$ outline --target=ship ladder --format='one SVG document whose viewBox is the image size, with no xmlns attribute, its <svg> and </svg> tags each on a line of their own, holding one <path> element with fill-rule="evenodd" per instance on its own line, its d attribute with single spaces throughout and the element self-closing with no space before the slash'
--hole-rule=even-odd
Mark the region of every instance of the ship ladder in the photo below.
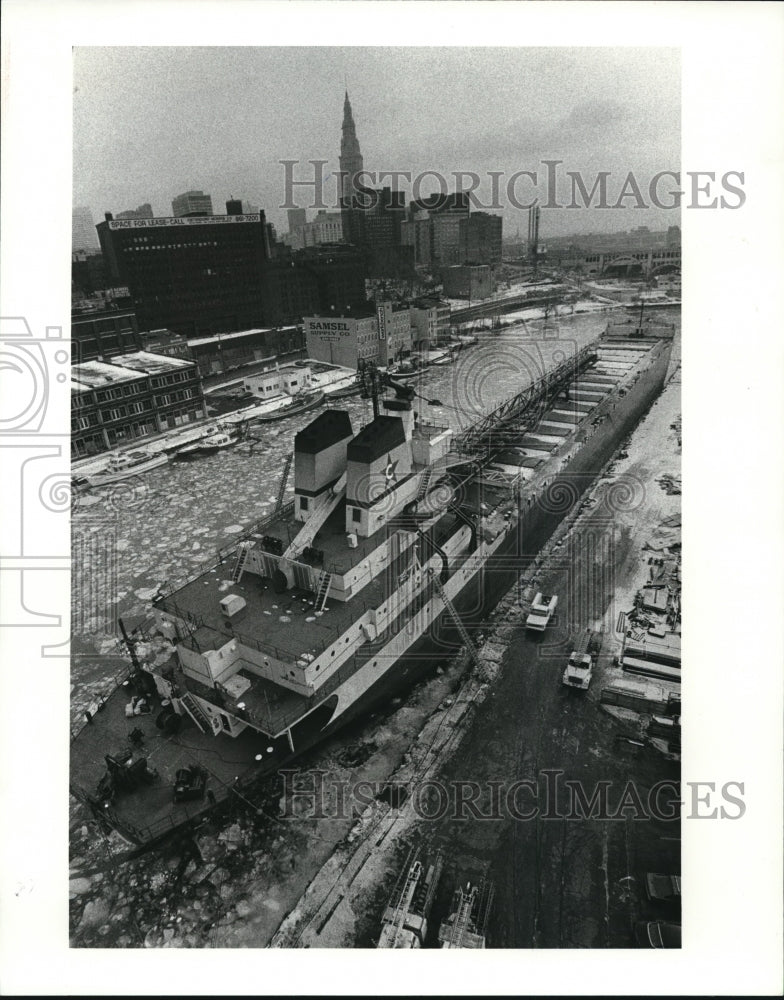
<svg viewBox="0 0 784 1000">
<path fill-rule="evenodd" d="M 422 500 L 426 495 L 432 478 L 433 470 L 432 466 L 428 466 L 425 470 L 421 477 L 415 499 L 417 502 Z"/>
<path fill-rule="evenodd" d="M 240 581 L 249 552 L 253 546 L 253 542 L 245 541 L 240 544 L 237 551 L 237 555 L 232 575 L 232 582 L 237 583 Z"/>
<path fill-rule="evenodd" d="M 295 454 L 292 451 L 286 458 L 277 494 L 275 508 L 275 513 L 280 513 L 283 507 L 283 503 L 289 475 Z"/>
<path fill-rule="evenodd" d="M 332 578 L 332 574 L 327 571 L 322 571 L 319 578 L 314 604 L 317 611 L 323 611 L 325 606 Z"/>
<path fill-rule="evenodd" d="M 206 715 L 189 692 L 180 696 L 180 701 L 186 709 L 194 722 L 203 733 L 211 733 L 212 729 L 211 725 Z"/>
<path fill-rule="evenodd" d="M 452 602 L 446 593 L 437 574 L 433 574 L 433 581 L 437 592 L 443 603 L 445 608 L 452 619 L 471 658 L 476 666 L 481 666 L 481 661 L 478 653 L 468 632 Z"/>
</svg>

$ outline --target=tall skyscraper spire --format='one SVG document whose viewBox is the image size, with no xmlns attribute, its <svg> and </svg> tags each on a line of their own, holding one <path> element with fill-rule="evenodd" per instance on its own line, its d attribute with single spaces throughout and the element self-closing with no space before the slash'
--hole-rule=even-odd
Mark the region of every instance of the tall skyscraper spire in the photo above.
<svg viewBox="0 0 784 1000">
<path fill-rule="evenodd" d="M 346 89 L 344 101 L 344 109 L 339 162 L 342 179 L 342 185 L 341 192 L 344 203 L 350 204 L 351 198 L 355 190 L 355 179 L 357 174 L 363 170 L 363 160 L 358 140 L 349 96 Z"/>
</svg>

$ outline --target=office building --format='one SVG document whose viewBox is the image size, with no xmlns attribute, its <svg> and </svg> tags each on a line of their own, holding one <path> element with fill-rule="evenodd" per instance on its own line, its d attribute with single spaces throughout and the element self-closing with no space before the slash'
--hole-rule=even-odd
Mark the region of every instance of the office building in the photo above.
<svg viewBox="0 0 784 1000">
<path fill-rule="evenodd" d="M 150 203 L 146 203 L 133 210 L 128 210 L 121 212 L 116 215 L 116 219 L 124 219 L 141 218 L 150 219 L 154 217 L 153 211 Z"/>
<path fill-rule="evenodd" d="M 82 251 L 94 253 L 101 249 L 91 211 L 88 207 L 81 206 L 72 208 L 72 251 Z"/>
<path fill-rule="evenodd" d="M 96 303 L 73 309 L 71 316 L 71 338 L 73 346 L 73 363 L 108 359 L 121 354 L 142 350 L 143 344 L 139 332 L 136 314 L 132 308 L 113 308 L 111 303 Z"/>
<path fill-rule="evenodd" d="M 378 334 L 378 362 L 384 366 L 401 360 L 410 354 L 412 349 L 412 334 L 411 311 L 407 306 L 386 301 L 377 304 L 376 311 L 376 318 Z"/>
<path fill-rule="evenodd" d="M 323 313 L 365 310 L 368 306 L 365 288 L 365 272 L 362 254 L 356 248 L 341 244 L 328 244 L 306 248 L 294 254 L 291 264 L 282 263 L 276 270 L 281 273 L 287 269 L 300 274 L 301 295 L 312 294 L 314 305 L 311 309 L 299 312 L 295 318 L 318 311 Z"/>
<path fill-rule="evenodd" d="M 110 450 L 125 443 L 206 417 L 206 408 L 198 368 L 192 361 L 156 355 L 142 351 L 117 355 L 110 362 L 94 360 L 73 365 L 71 381 L 71 458 L 79 458 Z"/>
<path fill-rule="evenodd" d="M 331 212 L 324 210 L 320 210 L 312 221 L 304 224 L 284 235 L 283 242 L 294 250 L 303 249 L 309 247 L 343 242 L 343 216 L 341 212 Z"/>
<path fill-rule="evenodd" d="M 302 230 L 305 247 L 324 244 L 341 243 L 343 239 L 343 224 L 341 212 L 329 212 L 321 209 L 312 221 L 303 225 Z"/>
<path fill-rule="evenodd" d="M 189 217 L 212 216 L 213 212 L 211 197 L 200 191 L 190 191 L 175 197 L 172 202 L 172 216 L 177 217 Z"/>
<path fill-rule="evenodd" d="M 474 264 L 487 264 L 494 267 L 500 265 L 502 260 L 502 216 L 483 212 L 476 212 L 461 221 L 462 231 L 461 242 L 464 262 Z"/>
<path fill-rule="evenodd" d="M 107 265 L 114 280 L 126 284 L 132 296 L 141 330 L 168 329 L 190 338 L 296 323 L 305 315 L 327 310 L 357 308 L 366 304 L 363 258 L 357 249 L 342 245 L 315 246 L 285 257 L 277 253 L 285 248 L 275 242 L 275 230 L 267 225 L 263 212 L 256 215 L 232 215 L 144 220 L 107 220 L 98 227 Z"/>
<path fill-rule="evenodd" d="M 429 267 L 432 261 L 432 226 L 430 216 L 426 211 L 418 212 L 413 220 L 402 222 L 401 227 L 401 244 L 412 247 L 414 256 L 414 266 L 419 267 Z"/>
<path fill-rule="evenodd" d="M 111 280 L 101 250 L 92 252 L 81 250 L 72 253 L 71 276 L 72 299 L 77 298 L 88 298 L 100 290 L 105 290 L 111 286 Z"/>
<path fill-rule="evenodd" d="M 448 341 L 450 336 L 450 322 L 451 310 L 448 303 L 436 297 L 424 297 L 414 301 L 410 306 L 412 348 L 416 350 L 426 350 Z"/>
<path fill-rule="evenodd" d="M 409 208 L 409 218 L 415 218 L 417 214 L 424 211 L 432 216 L 439 215 L 453 215 L 463 218 L 468 217 L 470 213 L 470 202 L 468 193 L 460 192 L 439 192 L 411 201 Z"/>
<path fill-rule="evenodd" d="M 436 267 L 445 267 L 460 264 L 465 258 L 464 248 L 465 230 L 463 224 L 464 218 L 457 214 L 444 213 L 431 216 L 432 245 L 431 260 Z"/>
<path fill-rule="evenodd" d="M 343 232 L 345 241 L 360 246 L 363 241 L 361 210 L 357 201 L 361 185 L 358 176 L 363 170 L 363 159 L 358 140 L 349 97 L 346 90 L 344 102 L 339 161 L 341 190 L 340 195 L 341 210 L 343 217 Z"/>
<path fill-rule="evenodd" d="M 378 360 L 379 352 L 377 321 L 374 312 L 368 311 L 363 316 L 343 315 L 318 315 L 305 317 L 303 322 L 305 338 L 305 347 L 307 356 L 312 359 L 356 369 L 360 359 L 369 359 Z"/>
<path fill-rule="evenodd" d="M 476 300 L 488 298 L 493 291 L 492 268 L 488 265 L 472 265 L 467 264 L 447 267 L 443 268 L 441 272 L 443 283 L 443 295 L 448 298 Z"/>
<path fill-rule="evenodd" d="M 275 362 L 281 359 L 300 357 L 304 350 L 304 336 L 299 326 L 285 326 L 272 329 L 252 329 L 223 334 L 214 334 L 191 339 L 187 342 L 188 354 L 196 363 L 202 376 L 225 373 L 257 361 Z"/>
<path fill-rule="evenodd" d="M 305 349 L 309 358 L 356 369 L 360 359 L 372 360 L 381 365 L 387 365 L 410 354 L 412 346 L 411 315 L 407 306 L 389 302 L 380 302 L 373 311 L 370 305 L 359 315 L 348 313 L 338 315 L 334 313 L 312 316 L 304 318 Z"/>
<path fill-rule="evenodd" d="M 168 328 L 187 337 L 266 325 L 262 293 L 262 270 L 269 255 L 266 225 L 263 215 L 160 218 L 149 220 L 115 220 L 107 213 L 107 219 L 97 227 L 112 279 L 127 285 L 134 302 L 140 328 L 144 330 Z"/>
<path fill-rule="evenodd" d="M 307 223 L 307 213 L 305 208 L 287 209 L 288 232 L 291 234 L 304 227 Z"/>
</svg>

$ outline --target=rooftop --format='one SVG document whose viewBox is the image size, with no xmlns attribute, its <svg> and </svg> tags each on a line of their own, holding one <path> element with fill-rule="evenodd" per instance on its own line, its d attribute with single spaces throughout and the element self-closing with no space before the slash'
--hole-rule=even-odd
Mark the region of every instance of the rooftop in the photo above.
<svg viewBox="0 0 784 1000">
<path fill-rule="evenodd" d="M 227 333 L 213 334 L 207 336 L 194 338 L 188 338 L 188 342 L 189 346 L 198 346 L 211 343 L 217 343 L 226 340 L 252 336 L 272 332 L 273 329 L 280 330 L 293 330 L 297 328 L 292 325 L 274 328 L 255 328 Z"/>
<path fill-rule="evenodd" d="M 94 360 L 72 365 L 72 390 L 80 391 L 126 381 L 139 379 L 140 372 L 122 364 L 119 359 L 115 359 L 117 363 L 111 363 Z"/>
<path fill-rule="evenodd" d="M 117 364 L 136 371 L 148 374 L 157 374 L 167 371 L 194 367 L 195 363 L 184 359 L 155 354 L 150 352 L 142 351 L 116 356 L 115 360 Z"/>
</svg>

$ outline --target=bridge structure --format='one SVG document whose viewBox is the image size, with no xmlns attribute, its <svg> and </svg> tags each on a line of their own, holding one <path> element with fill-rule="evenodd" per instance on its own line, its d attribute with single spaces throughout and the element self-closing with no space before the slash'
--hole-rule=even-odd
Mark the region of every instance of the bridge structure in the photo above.
<svg viewBox="0 0 784 1000">
<path fill-rule="evenodd" d="M 664 274 L 681 273 L 681 247 L 660 247 L 658 248 L 628 249 L 591 253 L 574 253 L 562 256 L 558 261 L 559 266 L 569 268 L 579 268 L 585 277 L 640 277 L 648 279 Z"/>
</svg>

